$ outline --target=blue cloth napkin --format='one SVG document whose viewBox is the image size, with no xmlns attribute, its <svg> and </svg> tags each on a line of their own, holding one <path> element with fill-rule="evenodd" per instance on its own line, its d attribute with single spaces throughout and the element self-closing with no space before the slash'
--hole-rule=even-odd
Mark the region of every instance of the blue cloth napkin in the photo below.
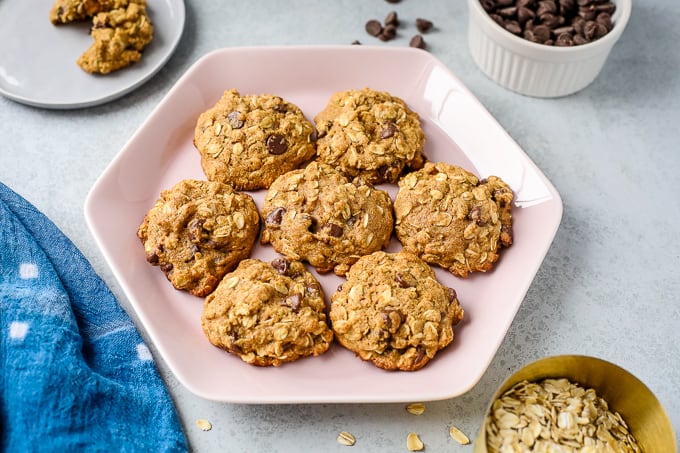
<svg viewBox="0 0 680 453">
<path fill-rule="evenodd" d="M 95 273 L 86 259 L 55 225 L 27 201 L 0 183 L 0 439 L 0 450 L 7 452 L 56 451 L 126 451 L 154 452 L 187 451 L 187 444 L 172 401 L 160 377 L 151 355 L 132 322 L 103 281 Z"/>
</svg>

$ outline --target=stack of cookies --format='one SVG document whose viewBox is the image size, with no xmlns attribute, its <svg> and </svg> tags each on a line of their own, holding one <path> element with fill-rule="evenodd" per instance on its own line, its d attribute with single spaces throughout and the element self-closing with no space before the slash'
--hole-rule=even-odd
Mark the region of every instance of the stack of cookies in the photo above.
<svg viewBox="0 0 680 453">
<path fill-rule="evenodd" d="M 50 11 L 50 20 L 53 24 L 58 25 L 87 20 L 93 21 L 90 33 L 94 40 L 93 44 L 78 58 L 77 64 L 88 73 L 105 74 L 127 67 L 141 59 L 143 49 L 152 41 L 154 29 L 146 8 L 146 0 L 56 0 Z"/>
<path fill-rule="evenodd" d="M 367 88 L 334 93 L 311 125 L 300 108 L 276 95 L 242 95 L 236 90 L 226 91 L 221 99 L 197 118 L 194 140 L 207 181 L 186 180 L 163 192 L 137 229 L 149 263 L 160 267 L 174 287 L 204 298 L 202 329 L 211 343 L 254 365 L 273 366 L 326 352 L 334 340 L 360 357 L 386 370 L 419 370 L 454 340 L 453 327 L 465 316 L 455 290 L 439 282 L 431 265 L 442 267 L 459 277 L 491 270 L 499 257 L 499 249 L 512 245 L 512 190 L 495 175 L 482 180 L 462 168 L 442 162 L 428 162 L 423 153 L 425 137 L 418 115 L 396 96 Z M 332 272 L 346 279 L 330 296 L 306 266 L 310 265 L 320 274 Z M 260 245 L 273 247 L 279 257 L 268 263 L 249 257 L 259 237 Z M 385 252 L 394 233 L 404 248 L 398 253 Z M 267 190 L 260 209 L 248 191 Z M 399 185 L 395 200 L 378 186 Z"/>
</svg>

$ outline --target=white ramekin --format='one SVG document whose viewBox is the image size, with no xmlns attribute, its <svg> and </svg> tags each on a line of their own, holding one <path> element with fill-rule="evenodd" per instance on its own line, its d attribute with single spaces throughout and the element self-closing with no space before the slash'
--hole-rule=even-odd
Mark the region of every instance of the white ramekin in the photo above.
<svg viewBox="0 0 680 453">
<path fill-rule="evenodd" d="M 587 44 L 569 47 L 559 47 L 540 44 L 523 39 L 505 30 L 492 19 L 482 7 L 479 0 L 468 0 L 469 18 L 468 38 L 470 51 L 475 62 L 486 75 L 503 87 L 524 95 L 539 97 L 557 97 L 569 95 L 583 89 L 595 79 L 602 69 L 611 50 L 621 35 L 629 19 L 632 7 L 631 0 L 611 0 L 617 7 L 612 19 L 614 24 L 612 30 L 600 39 Z"/>
</svg>

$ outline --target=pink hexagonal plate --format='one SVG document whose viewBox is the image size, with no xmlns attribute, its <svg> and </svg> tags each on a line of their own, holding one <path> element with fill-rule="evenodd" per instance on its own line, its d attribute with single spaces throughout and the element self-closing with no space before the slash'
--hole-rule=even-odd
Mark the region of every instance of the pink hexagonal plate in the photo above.
<svg viewBox="0 0 680 453">
<path fill-rule="evenodd" d="M 87 198 L 85 209 L 86 220 L 99 246 L 153 342 L 180 382 L 197 395 L 212 400 L 247 403 L 394 402 L 438 400 L 462 395 L 478 382 L 501 343 L 557 231 L 562 216 L 562 200 L 551 183 L 454 74 L 429 53 L 417 49 L 358 46 L 314 47 L 236 48 L 213 51 L 199 60 L 185 73 L 99 178 Z M 273 368 L 254 367 L 211 345 L 201 332 L 200 319 L 203 300 L 174 289 L 159 269 L 148 264 L 135 230 L 158 196 L 159 192 L 186 178 L 205 179 L 192 138 L 197 117 L 219 99 L 225 89 L 236 88 L 243 94 L 274 93 L 299 106 L 310 120 L 323 108 L 333 92 L 366 87 L 389 92 L 404 99 L 421 117 L 427 140 L 425 152 L 431 161 L 446 161 L 466 168 L 482 177 L 494 174 L 503 178 L 517 194 L 514 215 L 514 246 L 503 251 L 494 271 L 461 280 L 440 269 L 435 270 L 440 281 L 456 289 L 467 316 L 455 329 L 456 340 L 424 368 L 415 372 L 387 372 L 363 361 L 335 343 L 326 354 Z M 333 275 L 319 276 L 328 298 L 342 280 Z M 268 260 L 276 256 L 271 247 L 257 244 L 252 256 Z M 251 193 L 260 207 L 264 191 Z M 399 243 L 394 240 L 389 250 L 399 250 Z M 393 197 L 397 186 L 385 186 Z"/>
</svg>

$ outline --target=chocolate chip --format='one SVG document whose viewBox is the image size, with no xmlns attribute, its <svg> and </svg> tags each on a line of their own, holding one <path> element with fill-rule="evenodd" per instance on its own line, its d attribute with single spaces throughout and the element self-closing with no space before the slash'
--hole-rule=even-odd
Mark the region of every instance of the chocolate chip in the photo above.
<svg viewBox="0 0 680 453">
<path fill-rule="evenodd" d="M 300 311 L 302 304 L 302 295 L 298 293 L 295 293 L 288 296 L 283 300 L 282 305 L 290 307 L 294 313 L 298 313 Z"/>
<path fill-rule="evenodd" d="M 388 41 L 394 39 L 396 36 L 396 28 L 395 26 L 390 24 L 385 26 L 382 31 L 378 36 L 379 39 L 383 41 Z"/>
<path fill-rule="evenodd" d="M 547 45 L 564 46 L 582 45 L 596 40 L 602 37 L 612 29 L 611 14 L 617 9 L 614 2 L 606 0 L 479 0 L 481 5 L 491 18 L 507 31 L 530 41 Z"/>
<path fill-rule="evenodd" d="M 276 134 L 272 134 L 267 138 L 266 143 L 267 148 L 270 154 L 279 155 L 284 154 L 287 150 L 287 144 L 286 139 L 282 135 Z"/>
<path fill-rule="evenodd" d="M 481 226 L 485 223 L 482 219 L 482 215 L 481 208 L 478 206 L 473 206 L 470 210 L 467 216 L 469 220 L 474 221 L 477 225 Z"/>
<path fill-rule="evenodd" d="M 351 45 L 361 45 L 361 42 L 359 40 L 356 40 L 352 41 Z"/>
<path fill-rule="evenodd" d="M 174 266 L 172 263 L 165 263 L 161 265 L 160 268 L 163 272 L 167 274 L 173 270 Z"/>
<path fill-rule="evenodd" d="M 433 22 L 429 20 L 422 18 L 417 18 L 416 21 L 416 27 L 420 33 L 426 33 L 431 30 L 433 26 Z"/>
<path fill-rule="evenodd" d="M 383 322 L 388 331 L 393 332 L 397 331 L 399 327 L 404 321 L 404 317 L 402 313 L 398 310 L 388 309 L 382 309 L 381 315 Z"/>
<path fill-rule="evenodd" d="M 452 288 L 448 288 L 448 298 L 449 302 L 452 302 L 457 299 L 457 295 L 456 290 Z"/>
<path fill-rule="evenodd" d="M 290 263 L 286 258 L 280 257 L 271 261 L 271 266 L 281 275 L 287 275 L 287 274 L 289 270 Z"/>
<path fill-rule="evenodd" d="M 387 14 L 387 15 L 384 21 L 385 25 L 391 25 L 397 28 L 400 24 L 398 17 L 398 15 L 396 11 L 392 11 Z"/>
<path fill-rule="evenodd" d="M 231 111 L 227 116 L 227 118 L 228 122 L 233 129 L 239 129 L 243 127 L 244 125 L 244 121 L 240 119 L 240 112 L 236 111 Z"/>
<path fill-rule="evenodd" d="M 329 235 L 334 237 L 338 237 L 342 236 L 343 232 L 343 231 L 342 227 L 338 226 L 337 224 L 331 223 L 326 223 L 325 228 L 328 232 Z"/>
<path fill-rule="evenodd" d="M 417 353 L 416 357 L 413 363 L 415 367 L 425 360 L 426 356 L 425 350 L 422 346 L 418 346 L 416 349 L 416 353 Z"/>
<path fill-rule="evenodd" d="M 402 288 L 408 288 L 414 286 L 409 281 L 408 277 L 401 273 L 402 272 L 397 272 L 395 276 L 395 280 L 399 285 Z"/>
<path fill-rule="evenodd" d="M 383 139 L 391 138 L 398 131 L 398 127 L 392 122 L 387 122 L 383 127 L 380 132 L 380 138 Z"/>
<path fill-rule="evenodd" d="M 265 220 L 267 225 L 277 226 L 281 224 L 283 217 L 286 212 L 286 209 L 282 207 L 278 207 L 267 215 Z"/>
<path fill-rule="evenodd" d="M 187 236 L 190 241 L 194 243 L 198 243 L 204 238 L 205 234 L 205 230 L 203 229 L 203 225 L 205 221 L 204 219 L 200 219 L 194 218 L 187 226 Z"/>
<path fill-rule="evenodd" d="M 306 290 L 309 295 L 313 297 L 315 297 L 319 296 L 321 292 L 321 288 L 320 284 L 316 283 L 309 283 L 311 284 L 307 285 Z"/>
<path fill-rule="evenodd" d="M 154 265 L 158 264 L 159 260 L 158 252 L 156 251 L 151 252 L 151 253 L 146 255 L 146 259 L 150 264 Z"/>
<path fill-rule="evenodd" d="M 411 38 L 410 43 L 409 41 L 409 46 L 415 48 L 424 49 L 427 47 L 424 38 L 419 33 Z"/>
<path fill-rule="evenodd" d="M 368 34 L 372 36 L 377 37 L 382 33 L 383 29 L 382 25 L 379 20 L 372 19 L 368 21 L 367 21 L 365 25 L 365 29 Z"/>
</svg>

